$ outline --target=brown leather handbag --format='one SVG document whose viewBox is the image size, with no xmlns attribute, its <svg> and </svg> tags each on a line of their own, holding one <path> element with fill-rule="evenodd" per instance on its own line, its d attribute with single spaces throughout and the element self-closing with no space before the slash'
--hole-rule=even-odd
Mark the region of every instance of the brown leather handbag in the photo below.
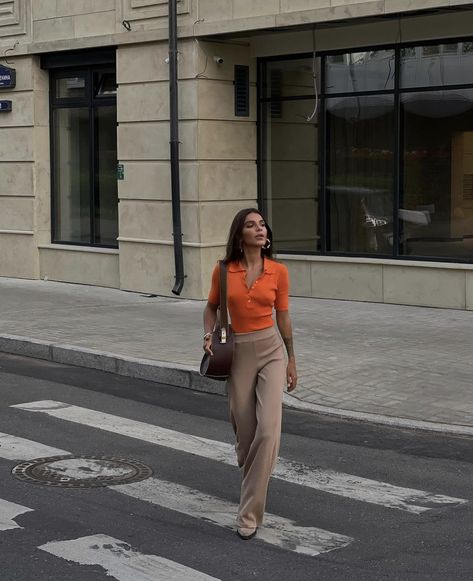
<svg viewBox="0 0 473 581">
<path fill-rule="evenodd" d="M 212 334 L 212 341 L 211 348 L 213 352 L 212 356 L 205 354 L 201 362 L 200 371 L 201 375 L 212 379 L 224 381 L 229 377 L 232 365 L 234 346 L 234 340 L 232 328 L 228 321 L 227 294 L 227 268 L 225 262 L 219 261 L 220 275 L 220 305 L 218 310 L 216 324 Z"/>
</svg>

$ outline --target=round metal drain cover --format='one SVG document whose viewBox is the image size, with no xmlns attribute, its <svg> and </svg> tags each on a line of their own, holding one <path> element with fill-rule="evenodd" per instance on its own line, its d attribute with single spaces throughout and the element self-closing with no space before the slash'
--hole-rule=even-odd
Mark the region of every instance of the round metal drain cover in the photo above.
<svg viewBox="0 0 473 581">
<path fill-rule="evenodd" d="M 150 467 L 134 460 L 100 456 L 54 456 L 52 457 L 36 459 L 19 464 L 13 468 L 12 474 L 19 479 L 27 482 L 52 486 L 75 488 L 82 488 L 101 487 L 122 484 L 143 480 L 153 475 Z"/>
</svg>

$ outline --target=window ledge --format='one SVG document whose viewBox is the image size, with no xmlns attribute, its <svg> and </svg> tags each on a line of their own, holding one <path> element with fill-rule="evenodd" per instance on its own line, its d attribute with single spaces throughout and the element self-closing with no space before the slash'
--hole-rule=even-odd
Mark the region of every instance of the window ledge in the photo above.
<svg viewBox="0 0 473 581">
<path fill-rule="evenodd" d="M 44 244 L 37 247 L 42 250 L 53 250 L 68 251 L 88 253 L 107 254 L 119 254 L 119 250 L 114 248 L 106 248 L 87 246 L 79 246 L 60 244 Z"/>
<path fill-rule="evenodd" d="M 279 260 L 306 262 L 323 262 L 338 263 L 361 264 L 383 265 L 409 267 L 415 267 L 456 270 L 473 271 L 473 264 L 445 262 L 437 261 L 405 260 L 401 259 L 397 260 L 393 259 L 353 257 L 309 255 L 276 254 L 275 257 Z"/>
</svg>

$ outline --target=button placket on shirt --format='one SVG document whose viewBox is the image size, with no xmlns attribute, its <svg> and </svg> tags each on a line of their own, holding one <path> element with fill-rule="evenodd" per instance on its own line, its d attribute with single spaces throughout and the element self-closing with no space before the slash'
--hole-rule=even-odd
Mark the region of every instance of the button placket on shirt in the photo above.
<svg viewBox="0 0 473 581">
<path fill-rule="evenodd" d="M 254 289 L 254 288 L 258 283 L 258 282 L 264 275 L 264 271 L 253 284 L 249 289 L 246 284 L 246 279 L 244 280 L 246 288 L 247 288 L 247 293 L 248 297 L 247 302 L 247 307 L 252 306 L 252 297 L 251 293 Z"/>
</svg>

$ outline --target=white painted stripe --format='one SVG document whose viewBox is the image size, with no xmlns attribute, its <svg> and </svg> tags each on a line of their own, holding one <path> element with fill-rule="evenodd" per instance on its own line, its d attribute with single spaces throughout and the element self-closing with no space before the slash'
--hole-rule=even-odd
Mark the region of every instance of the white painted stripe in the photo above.
<svg viewBox="0 0 473 581">
<path fill-rule="evenodd" d="M 210 522 L 234 530 L 237 511 L 237 505 L 175 483 L 152 478 L 135 484 L 113 486 L 108 487 L 129 496 Z M 266 514 L 264 527 L 259 530 L 258 537 L 268 543 L 311 556 L 341 548 L 352 542 L 352 538 L 313 527 L 298 527 L 294 522 L 279 516 Z M 34 449 L 40 449 L 41 445 L 35 442 L 31 442 Z M 62 456 L 70 453 L 60 449 Z M 30 459 L 29 455 L 18 459 Z"/>
<path fill-rule="evenodd" d="M 28 460 L 53 456 L 64 455 L 69 454 L 63 450 L 47 446 L 28 439 L 18 437 L 0 432 L 0 458 L 11 460 Z"/>
<path fill-rule="evenodd" d="M 20 505 L 1 499 L 0 500 L 0 531 L 5 531 L 19 528 L 23 528 L 16 523 L 14 519 L 20 515 L 28 512 L 32 512 L 33 509 Z"/>
<path fill-rule="evenodd" d="M 442 506 L 464 504 L 466 500 L 449 496 L 437 495 L 420 490 L 396 486 L 391 484 L 335 471 L 312 467 L 280 458 L 273 477 L 288 482 L 301 485 L 327 493 L 417 514 Z M 137 439 L 235 466 L 234 446 L 226 443 L 170 430 L 154 425 L 55 401 L 39 401 L 11 406 L 19 409 L 46 414 L 53 417 Z"/>
<path fill-rule="evenodd" d="M 215 578 L 169 560 L 153 555 L 146 555 L 137 551 L 125 542 L 106 535 L 98 534 L 71 540 L 46 543 L 38 548 L 60 558 L 83 565 L 98 565 L 104 568 L 108 575 L 119 581 L 220 581 Z"/>
<path fill-rule="evenodd" d="M 140 482 L 109 487 L 115 490 L 141 500 L 209 522 L 234 531 L 238 505 L 212 496 L 191 488 L 171 482 L 154 478 Z M 349 537 L 314 527 L 306 527 L 298 526 L 291 520 L 271 514 L 265 514 L 264 524 L 258 531 L 257 538 L 273 545 L 305 555 L 314 556 L 347 546 L 354 540 Z"/>
</svg>

